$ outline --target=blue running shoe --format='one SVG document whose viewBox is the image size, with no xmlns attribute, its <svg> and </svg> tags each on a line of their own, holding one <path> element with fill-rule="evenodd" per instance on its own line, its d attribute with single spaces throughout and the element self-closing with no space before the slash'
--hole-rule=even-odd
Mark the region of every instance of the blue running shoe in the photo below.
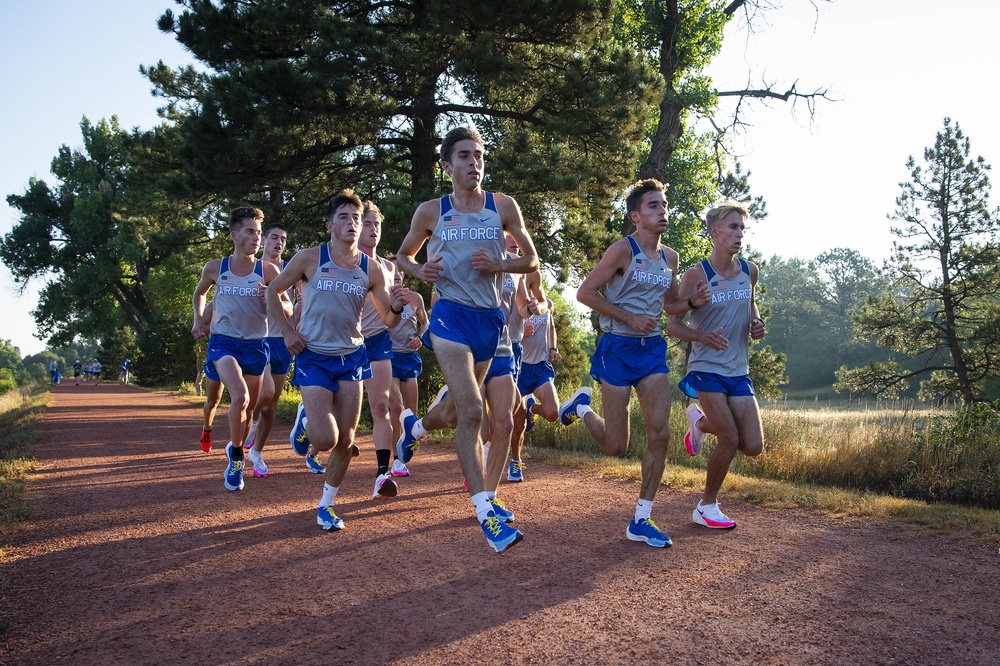
<svg viewBox="0 0 1000 666">
<path fill-rule="evenodd" d="M 306 420 L 304 404 L 300 401 L 297 411 L 293 427 L 290 434 L 290 442 L 293 449 L 298 456 L 306 456 L 308 452 L 310 444 L 306 430 Z"/>
<path fill-rule="evenodd" d="M 315 474 L 321 474 L 325 473 L 326 469 L 320 462 L 317 453 L 312 455 L 306 455 L 306 464 L 310 471 Z"/>
<path fill-rule="evenodd" d="M 516 460 L 510 460 L 507 478 L 508 482 L 523 482 L 523 471 L 526 467 L 523 462 Z"/>
<path fill-rule="evenodd" d="M 500 553 L 522 540 L 523 534 L 518 530 L 509 526 L 498 518 L 494 511 L 490 511 L 485 519 L 481 524 L 485 536 L 495 552 Z"/>
<path fill-rule="evenodd" d="M 332 506 L 319 507 L 317 517 L 317 523 L 327 531 L 336 531 L 344 529 L 344 521 L 336 515 Z"/>
<path fill-rule="evenodd" d="M 532 411 L 532 406 L 537 402 L 533 396 L 529 396 L 526 401 L 525 432 L 530 432 L 534 426 L 535 416 Z"/>
<path fill-rule="evenodd" d="M 493 505 L 493 510 L 498 519 L 506 523 L 512 522 L 515 518 L 515 514 L 505 507 L 504 503 L 498 498 L 494 498 L 489 501 Z"/>
<path fill-rule="evenodd" d="M 244 489 L 243 470 L 245 459 L 234 459 L 233 454 L 233 445 L 230 441 L 225 448 L 225 450 L 228 460 L 228 465 L 224 476 L 226 488 L 231 491 L 237 491 Z"/>
<path fill-rule="evenodd" d="M 400 415 L 400 421 L 402 428 L 402 434 L 396 445 L 396 456 L 405 464 L 409 463 L 419 446 L 419 440 L 412 435 L 412 427 L 418 420 L 410 409 L 406 409 Z"/>
<path fill-rule="evenodd" d="M 669 547 L 673 544 L 669 536 L 659 530 L 655 523 L 650 519 L 641 519 L 637 523 L 633 517 L 626 531 L 627 538 L 632 541 L 639 541 L 644 542 L 651 546 L 659 548 Z"/>
<path fill-rule="evenodd" d="M 562 424 L 568 426 L 578 419 L 577 408 L 580 405 L 591 405 L 592 389 L 588 387 L 581 387 L 565 402 L 561 405 L 559 410 L 560 420 Z"/>
</svg>

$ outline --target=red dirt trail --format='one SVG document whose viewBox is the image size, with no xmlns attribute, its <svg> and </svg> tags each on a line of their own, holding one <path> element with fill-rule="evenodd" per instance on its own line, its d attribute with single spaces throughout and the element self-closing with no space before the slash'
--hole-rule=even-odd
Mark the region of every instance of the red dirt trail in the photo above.
<svg viewBox="0 0 1000 666">
<path fill-rule="evenodd" d="M 10 539 L 2 564 L 7 587 L 0 610 L 11 626 L 0 641 L 0 664 L 637 664 L 1000 664 L 1000 557 L 995 546 L 925 530 L 827 518 L 800 511 L 775 511 L 733 501 L 724 507 L 740 524 L 734 531 L 710 531 L 689 522 L 697 495 L 661 487 L 652 516 L 674 539 L 674 547 L 660 551 L 624 537 L 639 485 L 529 460 L 524 483 L 502 485 L 501 493 L 526 538 L 506 553 L 494 555 L 476 524 L 451 445 L 426 445 L 418 452 L 397 498 L 381 504 L 370 500 L 376 463 L 370 437 L 359 438 L 362 454 L 352 465 L 336 503 L 347 529 L 327 534 L 314 521 L 323 478 L 309 473 L 287 443 L 288 427 L 276 426 L 265 454 L 272 475 L 261 480 L 248 475 L 243 492 L 227 492 L 223 486 L 226 416 L 216 418 L 216 448 L 208 456 L 199 450 L 200 409 L 172 396 L 112 384 L 54 387 L 28 497 L 33 519 Z"/>
</svg>

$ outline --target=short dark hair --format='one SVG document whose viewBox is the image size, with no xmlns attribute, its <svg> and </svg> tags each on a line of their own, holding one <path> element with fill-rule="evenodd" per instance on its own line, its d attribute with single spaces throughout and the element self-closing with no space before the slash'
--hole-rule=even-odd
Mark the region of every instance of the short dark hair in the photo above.
<svg viewBox="0 0 1000 666">
<path fill-rule="evenodd" d="M 266 225 L 262 230 L 262 237 L 266 238 L 273 229 L 278 229 L 287 233 L 287 228 L 281 223 L 274 222 Z"/>
<path fill-rule="evenodd" d="M 454 146 L 460 141 L 465 140 L 472 140 L 485 148 L 485 144 L 480 134 L 474 128 L 462 127 L 458 127 L 449 131 L 442 141 L 440 149 L 440 158 L 442 162 L 451 161 Z"/>
<path fill-rule="evenodd" d="M 250 219 L 259 221 L 263 221 L 264 215 L 260 209 L 251 206 L 237 207 L 230 213 L 228 225 L 230 232 L 234 233 L 241 230 L 245 220 Z"/>
<path fill-rule="evenodd" d="M 637 182 L 630 186 L 626 192 L 626 216 L 639 209 L 640 203 L 643 197 L 650 192 L 658 191 L 666 195 L 666 186 L 655 178 L 649 178 Z"/>
<path fill-rule="evenodd" d="M 327 208 L 325 216 L 326 221 L 330 221 L 340 207 L 346 204 L 350 204 L 355 208 L 359 210 L 363 210 L 364 206 L 359 196 L 351 189 L 344 189 L 332 198 Z"/>
</svg>

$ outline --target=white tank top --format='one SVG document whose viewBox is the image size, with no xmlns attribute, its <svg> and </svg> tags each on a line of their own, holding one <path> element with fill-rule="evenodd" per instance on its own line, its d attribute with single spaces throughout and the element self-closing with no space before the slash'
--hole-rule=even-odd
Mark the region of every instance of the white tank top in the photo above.
<svg viewBox="0 0 1000 666">
<path fill-rule="evenodd" d="M 263 261 L 256 260 L 252 271 L 246 276 L 237 276 L 230 270 L 230 256 L 226 256 L 222 260 L 213 298 L 213 314 L 210 329 L 211 333 L 239 339 L 254 340 L 266 338 L 268 332 L 266 305 L 260 295 L 258 284 L 263 281 Z"/>
</svg>

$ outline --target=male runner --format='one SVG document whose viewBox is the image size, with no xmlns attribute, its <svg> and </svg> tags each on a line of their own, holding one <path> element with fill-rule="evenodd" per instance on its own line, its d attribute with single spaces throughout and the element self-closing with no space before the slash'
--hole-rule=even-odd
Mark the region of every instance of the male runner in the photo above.
<svg viewBox="0 0 1000 666">
<path fill-rule="evenodd" d="M 714 529 L 733 529 L 737 523 L 720 511 L 717 496 L 737 451 L 753 458 L 763 451 L 763 435 L 759 409 L 749 375 L 749 339 L 760 340 L 766 332 L 755 299 L 755 289 L 759 274 L 757 265 L 736 256 L 741 249 L 748 210 L 739 203 L 728 201 L 706 213 L 706 226 L 713 243 L 712 254 L 685 272 L 682 289 L 699 281 L 707 281 L 711 292 L 711 302 L 692 311 L 689 325 L 684 322 L 683 313 L 670 315 L 667 331 L 679 339 L 692 342 L 686 374 L 680 385 L 685 394 L 698 399 L 701 407 L 693 403 L 686 410 L 691 427 L 684 440 L 689 454 L 696 455 L 700 452 L 705 433 L 715 434 L 718 443 L 708 463 L 704 496 L 692 513 L 694 523 Z"/>
<path fill-rule="evenodd" d="M 593 437 L 608 455 L 624 455 L 629 441 L 629 404 L 634 386 L 647 428 L 647 448 L 641 463 L 642 477 L 638 502 L 633 517 L 626 530 L 627 539 L 662 548 L 670 546 L 672 541 L 651 519 L 652 504 L 662 477 L 670 437 L 669 420 L 671 397 L 666 360 L 666 342 L 660 331 L 663 312 L 680 313 L 708 302 L 709 294 L 704 281 L 691 290 L 690 297 L 682 296 L 675 279 L 679 258 L 677 252 L 661 244 L 661 237 L 668 225 L 665 186 L 655 179 L 646 179 L 631 186 L 626 194 L 626 213 L 637 228 L 634 233 L 612 244 L 577 290 L 577 300 L 599 313 L 602 332 L 591 360 L 591 376 L 601 383 L 604 418 L 590 408 L 590 388 L 581 388 L 559 409 L 564 424 L 581 417 Z"/>
<path fill-rule="evenodd" d="M 229 230 L 235 247 L 232 255 L 206 263 L 192 299 L 194 318 L 192 333 L 197 339 L 211 332 L 205 363 L 205 373 L 208 378 L 222 383 L 229 392 L 231 404 L 228 414 L 231 440 L 226 447 L 228 463 L 224 478 L 225 487 L 232 492 L 244 488 L 243 471 L 244 462 L 243 443 L 248 435 L 252 414 L 259 396 L 264 369 L 268 362 L 267 348 L 264 339 L 267 334 L 266 312 L 263 298 L 264 286 L 272 281 L 278 273 L 277 266 L 255 258 L 261 239 L 261 223 L 264 214 L 254 206 L 234 209 L 229 217 Z M 214 287 L 211 324 L 205 322 L 206 294 Z"/>
<path fill-rule="evenodd" d="M 435 285 L 438 299 L 432 310 L 429 333 L 432 346 L 457 411 L 455 443 L 463 474 L 467 480 L 475 513 L 491 546 L 499 553 L 518 542 L 524 536 L 498 518 L 484 486 L 480 428 L 483 417 L 483 402 L 479 390 L 500 341 L 504 320 L 499 305 L 504 273 L 528 273 L 537 267 L 537 255 L 514 198 L 483 191 L 485 143 L 475 130 L 462 127 L 451 130 L 441 144 L 441 163 L 452 182 L 452 194 L 420 204 L 396 258 L 403 271 Z M 413 432 L 415 417 L 406 410 L 402 416 L 404 433 L 396 448 L 405 465 L 412 456 L 416 440 L 424 433 Z M 506 259 L 504 230 L 511 235 L 524 256 Z M 428 261 L 419 264 L 414 257 L 426 241 Z"/>
<path fill-rule="evenodd" d="M 395 326 L 410 295 L 406 288 L 392 284 L 385 271 L 358 248 L 358 242 L 362 227 L 362 202 L 351 190 L 336 194 L 326 210 L 326 227 L 330 234 L 330 242 L 300 251 L 293 257 L 267 290 L 268 310 L 276 321 L 289 351 L 296 355 L 295 380 L 302 393 L 302 400 L 290 438 L 297 453 L 306 455 L 309 443 L 317 451 L 330 451 L 323 490 L 317 513 L 317 523 L 326 531 L 344 529 L 344 521 L 336 514 L 333 505 L 352 458 L 351 450 L 360 415 L 362 374 L 366 359 L 362 329 L 362 308 L 369 293 L 377 310 L 387 326 Z M 298 330 L 282 311 L 279 294 L 300 281 L 303 285 L 303 303 Z"/>
</svg>

